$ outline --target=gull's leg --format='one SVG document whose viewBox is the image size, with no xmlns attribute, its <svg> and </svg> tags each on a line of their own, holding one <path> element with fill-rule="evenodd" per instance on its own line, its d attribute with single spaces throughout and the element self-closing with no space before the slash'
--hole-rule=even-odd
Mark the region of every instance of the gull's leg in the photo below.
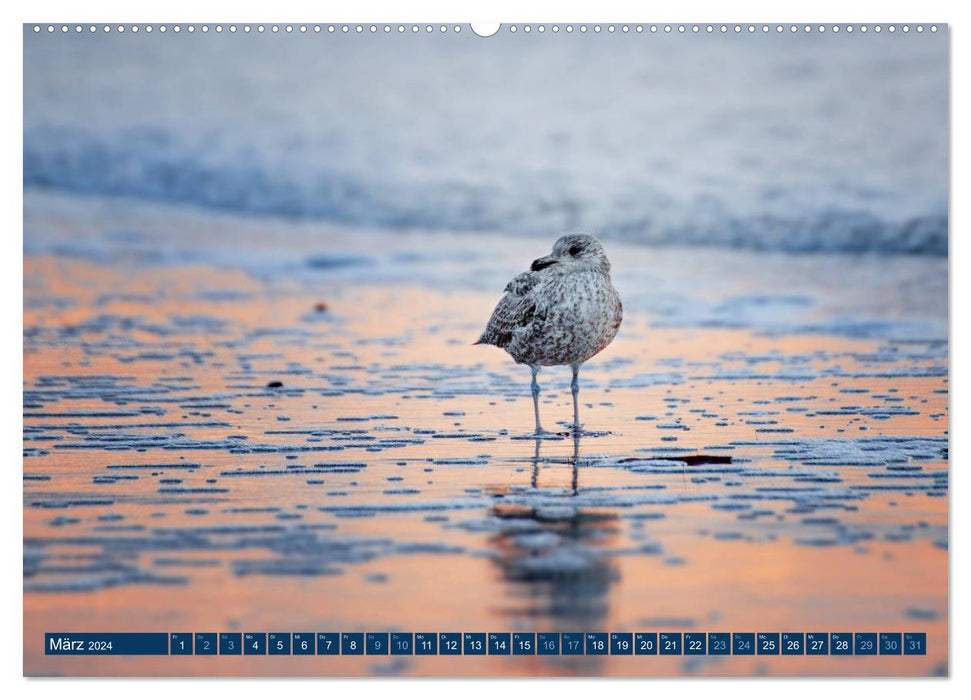
<svg viewBox="0 0 971 700">
<path fill-rule="evenodd" d="M 578 398 L 579 386 L 578 377 L 580 366 L 580 364 L 576 364 L 572 365 L 572 373 L 573 371 L 571 386 L 573 401 L 574 415 L 573 430 L 579 434 L 580 428 L 578 406 Z"/>
<path fill-rule="evenodd" d="M 539 370 L 539 366 L 531 366 L 532 375 L 531 384 L 531 390 L 534 404 L 535 426 L 535 435 L 542 435 L 544 432 L 541 426 L 539 412 L 539 400 L 540 388 L 537 381 L 537 377 Z"/>
</svg>

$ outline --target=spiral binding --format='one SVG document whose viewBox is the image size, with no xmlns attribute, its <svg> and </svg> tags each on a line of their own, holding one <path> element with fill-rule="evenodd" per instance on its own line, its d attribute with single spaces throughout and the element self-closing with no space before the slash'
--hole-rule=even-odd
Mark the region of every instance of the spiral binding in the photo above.
<svg viewBox="0 0 971 700">
<path fill-rule="evenodd" d="M 790 34 L 882 34 L 938 33 L 940 27 L 936 24 L 678 24 L 615 24 L 516 24 L 502 25 L 498 33 L 521 34 L 604 34 Z M 456 34 L 464 32 L 476 34 L 475 30 L 458 24 L 203 24 L 119 24 L 115 25 L 75 24 L 32 24 L 31 31 L 36 34 L 139 34 L 183 34 L 207 33 L 252 34 Z"/>
</svg>

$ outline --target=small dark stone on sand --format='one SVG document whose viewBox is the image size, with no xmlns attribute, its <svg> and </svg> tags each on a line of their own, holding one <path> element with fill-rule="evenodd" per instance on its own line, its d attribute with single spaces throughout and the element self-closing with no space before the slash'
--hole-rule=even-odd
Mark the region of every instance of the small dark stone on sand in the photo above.
<svg viewBox="0 0 971 700">
<path fill-rule="evenodd" d="M 323 302 L 319 302 L 314 305 L 314 311 L 318 313 L 325 313 L 328 309 L 328 305 Z"/>
<path fill-rule="evenodd" d="M 283 382 L 278 380 L 274 380 L 269 382 L 265 385 L 269 388 L 279 388 L 283 387 Z"/>
</svg>

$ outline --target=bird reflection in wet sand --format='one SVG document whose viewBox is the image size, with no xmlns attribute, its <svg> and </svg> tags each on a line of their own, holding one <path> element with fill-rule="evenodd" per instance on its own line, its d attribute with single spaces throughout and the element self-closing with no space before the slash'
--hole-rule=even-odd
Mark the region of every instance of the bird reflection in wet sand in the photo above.
<svg viewBox="0 0 971 700">
<path fill-rule="evenodd" d="M 565 458 L 542 458 L 540 454 L 542 439 L 537 436 L 532 458 L 530 488 L 516 491 L 495 492 L 496 503 L 490 513 L 502 523 L 493 539 L 496 550 L 494 559 L 511 588 L 509 599 L 513 601 L 504 611 L 515 621 L 513 628 L 527 631 L 580 632 L 600 630 L 607 615 L 610 586 L 619 578 L 618 569 L 604 551 L 615 537 L 616 514 L 605 510 L 579 507 L 576 501 L 579 494 L 580 434 L 573 434 L 573 455 Z M 597 657 L 552 657 L 559 668 L 564 665 L 586 670 L 598 664 Z M 570 468 L 570 487 L 542 486 L 544 480 L 563 475 L 562 464 Z"/>
</svg>

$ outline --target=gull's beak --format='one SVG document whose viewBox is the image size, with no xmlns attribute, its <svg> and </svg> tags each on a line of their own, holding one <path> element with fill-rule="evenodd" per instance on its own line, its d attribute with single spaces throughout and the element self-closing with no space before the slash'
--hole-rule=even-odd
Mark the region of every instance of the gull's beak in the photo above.
<svg viewBox="0 0 971 700">
<path fill-rule="evenodd" d="M 558 262 L 557 259 L 551 256 L 546 256 L 541 258 L 534 260 L 531 265 L 531 271 L 538 271 L 550 266 Z"/>
</svg>

